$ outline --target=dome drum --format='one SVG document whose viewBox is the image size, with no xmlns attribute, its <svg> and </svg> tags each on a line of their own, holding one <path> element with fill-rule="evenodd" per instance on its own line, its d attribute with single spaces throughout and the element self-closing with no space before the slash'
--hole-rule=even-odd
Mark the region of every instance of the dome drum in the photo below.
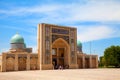
<svg viewBox="0 0 120 80">
<path fill-rule="evenodd" d="M 77 46 L 77 50 L 80 52 L 82 52 L 82 47 Z"/>
<path fill-rule="evenodd" d="M 11 49 L 24 49 L 25 47 L 25 45 L 21 43 L 12 43 L 11 45 Z"/>
</svg>

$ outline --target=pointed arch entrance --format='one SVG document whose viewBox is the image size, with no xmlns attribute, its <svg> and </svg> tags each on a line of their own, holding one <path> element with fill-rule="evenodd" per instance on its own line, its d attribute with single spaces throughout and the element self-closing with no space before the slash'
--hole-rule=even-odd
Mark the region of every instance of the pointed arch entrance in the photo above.
<svg viewBox="0 0 120 80">
<path fill-rule="evenodd" d="M 53 42 L 52 47 L 52 63 L 54 66 L 54 68 L 56 68 L 61 65 L 61 66 L 65 66 L 64 67 L 69 65 L 69 53 L 70 49 L 69 45 L 64 39 L 60 38 L 59 38 Z"/>
</svg>

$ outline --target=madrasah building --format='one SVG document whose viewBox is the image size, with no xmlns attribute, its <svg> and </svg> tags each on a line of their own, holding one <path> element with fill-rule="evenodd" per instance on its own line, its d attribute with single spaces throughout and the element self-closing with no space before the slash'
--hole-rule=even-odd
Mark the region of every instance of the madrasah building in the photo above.
<svg viewBox="0 0 120 80">
<path fill-rule="evenodd" d="M 20 34 L 16 34 L 11 38 L 10 43 L 11 47 L 9 51 L 7 52 L 3 52 L 0 56 L 0 71 L 4 72 L 11 71 L 15 71 L 32 70 L 49 70 L 58 69 L 60 65 L 61 67 L 62 65 L 63 69 L 73 69 L 92 68 L 97 68 L 98 66 L 98 57 L 97 55 L 87 54 L 83 53 L 82 48 L 82 43 L 79 41 L 77 41 L 77 29 L 73 27 L 69 27 L 56 25 L 50 24 L 40 23 L 42 24 L 38 24 L 37 39 L 37 53 L 32 53 L 32 48 L 27 48 L 23 38 Z"/>
</svg>

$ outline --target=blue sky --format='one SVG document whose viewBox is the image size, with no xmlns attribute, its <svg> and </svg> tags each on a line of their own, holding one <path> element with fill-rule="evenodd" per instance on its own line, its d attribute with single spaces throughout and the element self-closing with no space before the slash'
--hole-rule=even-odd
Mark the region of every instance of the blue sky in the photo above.
<svg viewBox="0 0 120 80">
<path fill-rule="evenodd" d="M 17 32 L 23 36 L 27 45 L 27 47 L 32 47 L 34 52 L 36 52 L 37 47 L 37 24 L 40 23 L 47 23 L 60 25 L 76 27 L 78 35 L 77 33 L 78 40 L 82 41 L 83 47 L 83 52 L 89 54 L 90 54 L 90 42 L 91 44 L 91 53 L 98 54 L 99 56 L 103 55 L 104 49 L 112 45 L 120 45 L 120 0 L 0 0 L 0 48 L 0 53 L 3 52 L 8 51 L 10 48 L 10 40 L 13 35 L 17 33 Z"/>
</svg>

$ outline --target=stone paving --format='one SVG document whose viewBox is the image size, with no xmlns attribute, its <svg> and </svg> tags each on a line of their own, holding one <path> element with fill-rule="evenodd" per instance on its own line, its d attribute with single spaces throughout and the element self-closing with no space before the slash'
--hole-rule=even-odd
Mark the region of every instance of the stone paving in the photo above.
<svg viewBox="0 0 120 80">
<path fill-rule="evenodd" d="M 120 80 L 120 68 L 116 69 L 77 69 L 61 70 L 45 70 L 39 71 L 41 70 L 31 71 L 25 71 L 9 72 L 0 72 L 0 80 Z"/>
</svg>

